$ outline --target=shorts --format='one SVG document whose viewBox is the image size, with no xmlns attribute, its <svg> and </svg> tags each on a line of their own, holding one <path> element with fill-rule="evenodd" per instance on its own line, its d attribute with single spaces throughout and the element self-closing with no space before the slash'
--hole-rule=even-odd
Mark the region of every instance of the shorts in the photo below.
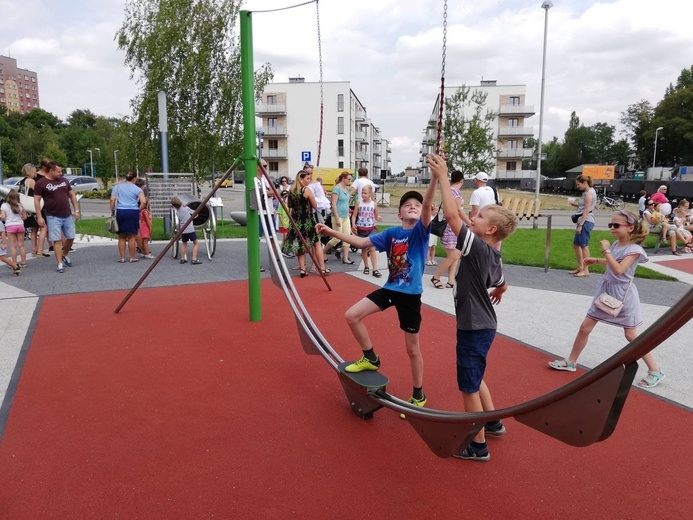
<svg viewBox="0 0 693 520">
<path fill-rule="evenodd" d="M 459 391 L 470 394 L 478 392 L 485 373 L 487 355 L 496 334 L 496 329 L 468 330 L 458 330 L 456 350 L 457 356 L 457 379 Z"/>
<path fill-rule="evenodd" d="M 73 240 L 75 237 L 75 223 L 73 218 L 71 215 L 67 217 L 46 216 L 46 223 L 48 230 L 48 240 L 52 242 L 61 241 L 63 234 L 67 240 Z"/>
<path fill-rule="evenodd" d="M 663 226 L 660 224 L 658 224 L 654 226 L 651 226 L 649 231 L 651 235 L 652 234 L 661 234 L 663 230 Z"/>
<path fill-rule="evenodd" d="M 35 214 L 28 214 L 26 219 L 24 220 L 24 224 L 25 228 L 29 229 L 32 228 L 37 228 L 39 227 Z"/>
<path fill-rule="evenodd" d="M 398 314 L 401 329 L 405 332 L 414 334 L 419 332 L 422 319 L 421 314 L 421 294 L 408 294 L 381 288 L 367 295 L 367 298 L 377 305 L 382 311 L 394 305 Z"/>
<path fill-rule="evenodd" d="M 574 238 L 573 245 L 576 245 L 580 247 L 588 247 L 590 239 L 591 232 L 594 227 L 595 223 L 594 222 L 586 221 L 583 225 L 581 231 L 579 232 L 576 231 Z"/>
<path fill-rule="evenodd" d="M 118 235 L 137 235 L 139 228 L 139 209 L 118 209 L 116 216 L 119 228 Z"/>
<path fill-rule="evenodd" d="M 375 228 L 371 228 L 373 229 L 365 230 L 358 230 L 357 228 L 357 236 L 363 238 L 367 238 L 369 237 L 377 234 L 377 229 Z M 375 248 L 372 246 L 367 246 L 369 247 L 361 248 L 363 250 L 367 250 Z"/>
<path fill-rule="evenodd" d="M 183 243 L 187 243 L 189 241 L 195 242 L 199 239 L 198 238 L 195 231 L 190 233 L 183 233 L 181 237 Z"/>
<path fill-rule="evenodd" d="M 25 232 L 25 228 L 23 224 L 19 224 L 21 225 L 10 225 L 6 227 L 6 233 L 11 234 L 22 234 Z"/>
</svg>

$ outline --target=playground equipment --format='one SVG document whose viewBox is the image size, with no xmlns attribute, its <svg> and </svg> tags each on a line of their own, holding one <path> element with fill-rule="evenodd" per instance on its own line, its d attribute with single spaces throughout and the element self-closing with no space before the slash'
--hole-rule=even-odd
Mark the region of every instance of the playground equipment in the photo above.
<svg viewBox="0 0 693 520">
<path fill-rule="evenodd" d="M 216 218 L 212 207 L 209 203 L 203 205 L 202 202 L 187 194 L 177 194 L 178 198 L 181 200 L 182 204 L 195 212 L 199 207 L 200 209 L 193 220 L 194 227 L 202 232 L 203 240 L 206 250 L 207 257 L 210 262 L 216 251 L 217 227 Z M 171 233 L 172 238 L 176 236 L 181 227 L 176 211 L 171 207 L 170 214 L 172 224 Z M 171 252 L 174 259 L 178 258 L 180 246 L 180 240 L 175 240 Z"/>
</svg>

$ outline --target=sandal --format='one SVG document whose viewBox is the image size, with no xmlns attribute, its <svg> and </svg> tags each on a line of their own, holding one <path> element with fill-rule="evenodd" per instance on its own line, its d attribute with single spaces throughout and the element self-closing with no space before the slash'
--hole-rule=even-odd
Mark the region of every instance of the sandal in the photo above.
<svg viewBox="0 0 693 520">
<path fill-rule="evenodd" d="M 317 268 L 316 270 L 315 266 L 312 266 L 309 271 L 310 274 L 317 274 Z"/>
<path fill-rule="evenodd" d="M 303 278 L 307 276 L 309 276 L 308 275 L 305 269 L 300 269 L 300 277 Z"/>
<path fill-rule="evenodd" d="M 372 271 L 374 272 L 372 273 L 374 277 L 378 278 L 382 277 L 382 273 L 378 270 L 377 269 Z"/>
<path fill-rule="evenodd" d="M 436 289 L 442 289 L 444 288 L 440 280 L 440 279 L 433 277 L 432 276 L 430 280 Z"/>
<path fill-rule="evenodd" d="M 364 276 L 365 275 L 369 275 L 370 274 L 370 270 L 369 267 L 365 267 L 363 271 Z"/>
<path fill-rule="evenodd" d="M 677 251 L 672 251 L 672 254 L 676 256 L 681 256 L 679 252 Z"/>
<path fill-rule="evenodd" d="M 342 260 L 342 263 L 345 264 L 351 265 L 354 264 L 354 261 L 348 260 Z"/>
<path fill-rule="evenodd" d="M 556 360 L 548 363 L 550 367 L 556 370 L 563 371 L 576 372 L 576 363 L 571 363 L 566 359 L 562 360 Z"/>
<path fill-rule="evenodd" d="M 445 287 L 448 288 L 454 288 L 454 284 L 453 284 L 449 282 L 447 282 Z"/>
<path fill-rule="evenodd" d="M 579 273 L 572 275 L 575 277 L 589 277 L 589 272 L 585 273 L 586 272 L 577 272 Z"/>
<path fill-rule="evenodd" d="M 27 264 L 25 263 L 21 263 L 20 265 L 22 269 L 26 268 L 27 266 Z"/>
<path fill-rule="evenodd" d="M 322 269 L 322 273 L 323 275 L 327 275 L 332 272 L 331 271 L 331 270 L 327 268 L 323 268 L 325 269 Z"/>
<path fill-rule="evenodd" d="M 120 258 L 122 259 L 117 260 L 117 263 L 125 263 L 125 259 L 124 258 Z"/>
<path fill-rule="evenodd" d="M 654 388 L 660 382 L 665 378 L 665 374 L 661 371 L 648 371 L 648 376 L 642 379 L 638 382 L 638 386 L 644 388 Z M 651 376 L 651 380 L 647 378 Z"/>
<path fill-rule="evenodd" d="M 570 271 L 569 270 L 569 274 L 573 275 L 577 275 L 581 270 L 579 269 L 575 269 Z"/>
<path fill-rule="evenodd" d="M 13 275 L 16 276 L 20 276 L 21 272 L 21 267 L 18 265 L 17 267 L 13 268 Z"/>
</svg>

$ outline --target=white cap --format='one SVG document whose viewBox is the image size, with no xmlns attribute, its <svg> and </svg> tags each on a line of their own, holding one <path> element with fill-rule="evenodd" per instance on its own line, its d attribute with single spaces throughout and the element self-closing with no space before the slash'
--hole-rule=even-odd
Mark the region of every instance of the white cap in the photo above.
<svg viewBox="0 0 693 520">
<path fill-rule="evenodd" d="M 489 178 L 487 174 L 484 172 L 480 172 L 476 174 L 474 178 L 479 181 L 482 182 L 488 182 Z"/>
</svg>

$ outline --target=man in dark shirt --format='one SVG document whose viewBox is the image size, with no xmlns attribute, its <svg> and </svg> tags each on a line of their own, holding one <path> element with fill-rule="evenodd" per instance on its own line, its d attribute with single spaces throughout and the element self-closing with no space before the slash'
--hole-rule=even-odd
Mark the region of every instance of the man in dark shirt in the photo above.
<svg viewBox="0 0 693 520">
<path fill-rule="evenodd" d="M 75 221 L 80 218 L 77 199 L 68 180 L 62 177 L 62 167 L 53 161 L 49 166 L 44 178 L 37 181 L 34 188 L 34 201 L 38 224 L 42 228 L 47 226 L 48 232 L 48 240 L 53 242 L 53 248 L 58 266 L 57 273 L 64 273 L 64 266 L 72 267 L 72 263 L 66 253 L 69 252 L 75 237 Z M 43 198 L 46 221 L 41 214 L 41 202 Z M 70 203 L 75 210 L 71 212 Z"/>
</svg>

